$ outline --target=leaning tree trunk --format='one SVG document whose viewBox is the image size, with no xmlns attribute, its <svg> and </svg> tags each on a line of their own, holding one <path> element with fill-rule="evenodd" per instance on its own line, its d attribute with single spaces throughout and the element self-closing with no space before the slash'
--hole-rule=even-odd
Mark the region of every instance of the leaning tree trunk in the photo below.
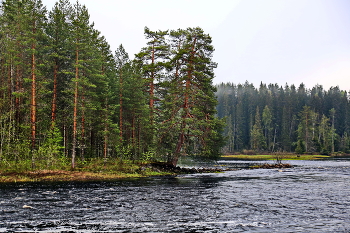
<svg viewBox="0 0 350 233">
<path fill-rule="evenodd" d="M 183 131 L 179 134 L 179 136 L 178 141 L 175 152 L 173 156 L 169 162 L 174 166 L 176 166 L 180 157 L 181 150 L 184 143 L 184 141 L 185 135 Z"/>
</svg>

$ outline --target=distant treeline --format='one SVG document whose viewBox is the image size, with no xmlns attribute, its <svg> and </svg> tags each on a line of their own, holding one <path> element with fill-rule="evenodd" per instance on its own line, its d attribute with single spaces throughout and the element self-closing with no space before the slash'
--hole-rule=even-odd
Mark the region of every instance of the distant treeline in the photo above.
<svg viewBox="0 0 350 233">
<path fill-rule="evenodd" d="M 230 83 L 223 83 L 217 86 L 218 108 L 218 116 L 221 118 L 226 118 L 226 127 L 224 133 L 228 140 L 224 150 L 225 153 L 240 152 L 244 150 L 253 150 L 257 152 L 285 152 L 308 153 L 319 153 L 326 154 L 338 152 L 350 153 L 350 107 L 349 96 L 347 92 L 339 89 L 339 87 L 332 87 L 328 90 L 324 90 L 321 85 L 317 85 L 308 90 L 302 82 L 298 88 L 293 85 L 286 85 L 283 87 L 276 84 L 270 84 L 268 85 L 261 83 L 259 88 L 253 87 L 255 86 L 247 81 L 246 83 L 237 85 Z"/>
<path fill-rule="evenodd" d="M 6 0 L 0 2 L 0 162 L 7 166 L 10 162 L 20 163 L 29 160 L 33 168 L 52 167 L 64 160 L 75 168 L 75 163 L 97 158 L 125 160 L 167 160 L 175 165 L 181 155 L 199 155 L 209 157 L 217 157 L 223 143 L 221 131 L 224 123 L 216 117 L 216 106 L 215 89 L 212 83 L 216 63 L 212 61 L 213 48 L 211 37 L 200 28 L 193 28 L 159 31 L 152 31 L 146 27 L 144 33 L 147 42 L 132 61 L 121 45 L 113 54 L 107 41 L 90 21 L 88 9 L 77 1 L 72 5 L 69 0 L 59 0 L 49 12 L 40 0 Z"/>
</svg>

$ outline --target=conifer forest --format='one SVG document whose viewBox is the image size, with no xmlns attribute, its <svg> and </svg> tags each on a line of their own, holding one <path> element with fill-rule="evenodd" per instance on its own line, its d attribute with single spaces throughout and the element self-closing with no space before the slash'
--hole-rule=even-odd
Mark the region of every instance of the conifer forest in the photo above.
<svg viewBox="0 0 350 233">
<path fill-rule="evenodd" d="M 226 126 L 224 131 L 224 135 L 228 140 L 224 150 L 225 153 L 233 153 L 245 151 L 250 153 L 263 152 L 291 152 L 299 154 L 310 153 L 333 154 L 350 153 L 350 117 L 349 119 L 350 107 L 349 96 L 347 92 L 339 89 L 339 87 L 332 87 L 328 90 L 324 90 L 322 85 L 316 85 L 311 89 L 307 89 L 303 83 L 298 86 L 287 84 L 283 87 L 276 84 L 271 84 L 267 85 L 263 83 L 257 88 L 252 84 L 248 82 L 236 85 L 231 83 L 217 85 L 218 90 L 217 94 L 219 102 L 218 109 L 218 116 L 226 118 Z"/>
<path fill-rule="evenodd" d="M 72 4 L 67 0 L 59 0 L 51 10 L 47 10 L 40 0 L 5 0 L 1 2 L 0 27 L 0 161 L 5 164 L 9 161 L 28 161 L 28 167 L 49 167 L 64 161 L 70 163 L 73 169 L 77 162 L 92 159 L 162 160 L 176 165 L 180 156 L 187 155 L 216 159 L 223 153 L 261 152 L 316 153 L 329 154 L 350 152 L 350 106 L 348 93 L 335 86 L 325 91 L 320 84 L 308 90 L 302 83 L 298 88 L 293 85 L 261 84 L 258 89 L 248 82 L 243 84 L 223 83 L 213 87 L 214 69 L 218 66 L 212 59 L 214 50 L 211 37 L 200 28 L 152 31 L 145 26 L 144 33 L 146 44 L 132 60 L 121 44 L 117 50 L 112 52 L 108 43 L 90 20 L 88 9 L 78 2 Z"/>
<path fill-rule="evenodd" d="M 186 0 L 181 1 L 151 0 L 125 1 L 107 0 L 46 0 L 47 4 L 55 3 L 50 10 L 44 4 L 45 0 L 0 0 L 0 232 L 273 232 L 350 232 L 350 94 L 335 84 L 350 86 L 342 78 L 349 74 L 350 35 L 346 29 L 350 22 L 350 0 L 322 1 L 317 0 L 301 1 L 268 0 L 216 1 Z M 93 16 L 105 33 L 104 37 L 92 20 Z M 316 81 L 320 83 L 311 88 L 303 83 Z M 300 83 L 290 83 L 289 79 L 299 79 Z M 175 28 L 171 25 L 185 25 L 186 28 Z M 83 1 L 91 7 L 91 16 Z M 116 39 L 109 42 L 107 34 Z"/>
<path fill-rule="evenodd" d="M 88 9 L 78 2 L 72 4 L 67 0 L 58 0 L 52 10 L 47 10 L 40 0 L 5 0 L 1 2 L 0 31 L 0 160 L 5 163 L 9 161 L 30 161 L 30 167 L 51 166 L 63 161 L 70 162 L 73 169 L 77 162 L 93 158 L 101 159 L 156 160 L 167 161 L 175 165 L 181 155 L 198 155 L 210 158 L 218 157 L 224 142 L 222 132 L 225 122 L 217 118 L 215 88 L 212 84 L 216 63 L 212 61 L 213 48 L 210 37 L 200 28 L 194 28 L 160 31 L 152 31 L 145 26 L 144 34 L 147 41 L 145 45 L 132 61 L 122 45 L 114 52 L 110 51 L 110 45 L 90 21 Z"/>
</svg>

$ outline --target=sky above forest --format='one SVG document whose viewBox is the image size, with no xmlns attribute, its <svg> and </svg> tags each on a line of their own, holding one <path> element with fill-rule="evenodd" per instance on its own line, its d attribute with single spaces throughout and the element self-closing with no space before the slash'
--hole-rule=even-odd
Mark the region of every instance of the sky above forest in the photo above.
<svg viewBox="0 0 350 233">
<path fill-rule="evenodd" d="M 147 44 L 143 34 L 145 25 L 153 31 L 193 27 L 199 26 L 212 37 L 215 50 L 213 60 L 219 64 L 215 72 L 214 84 L 230 82 L 235 84 L 248 82 L 253 83 L 255 87 L 259 87 L 260 83 L 276 83 L 283 86 L 287 83 L 297 85 L 304 83 L 308 89 L 318 84 L 328 89 L 332 86 L 338 86 L 342 90 L 350 91 L 350 0 L 345 0 L 200 0 L 79 0 L 88 8 L 91 21 L 95 23 L 95 29 L 99 30 L 111 45 L 111 51 L 116 50 L 121 43 L 132 58 Z M 47 9 L 51 10 L 56 0 L 42 0 Z M 70 0 L 73 5 L 76 0 Z"/>
</svg>

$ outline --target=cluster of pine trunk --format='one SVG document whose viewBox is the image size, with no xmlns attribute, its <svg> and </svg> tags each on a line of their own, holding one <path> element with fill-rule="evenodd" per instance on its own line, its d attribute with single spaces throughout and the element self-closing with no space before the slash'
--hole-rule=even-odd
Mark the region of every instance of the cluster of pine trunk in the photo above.
<svg viewBox="0 0 350 233">
<path fill-rule="evenodd" d="M 218 156 L 223 139 L 220 132 L 224 124 L 215 117 L 216 111 L 215 89 L 212 85 L 216 64 L 211 60 L 214 49 L 211 44 L 211 38 L 199 28 L 190 28 L 186 30 L 153 32 L 145 28 L 147 46 L 141 50 L 134 60 L 130 60 L 122 45 L 113 54 L 106 40 L 90 21 L 88 9 L 77 1 L 73 6 L 68 0 L 59 0 L 49 13 L 39 0 L 6 0 L 1 3 L 0 26 L 0 161 L 13 160 L 17 161 L 32 160 L 32 168 L 43 161 L 48 167 L 64 159 L 69 158 L 74 169 L 77 160 L 82 161 L 88 158 L 152 159 L 161 158 L 175 164 L 181 155 L 204 155 L 208 157 Z"/>
</svg>

